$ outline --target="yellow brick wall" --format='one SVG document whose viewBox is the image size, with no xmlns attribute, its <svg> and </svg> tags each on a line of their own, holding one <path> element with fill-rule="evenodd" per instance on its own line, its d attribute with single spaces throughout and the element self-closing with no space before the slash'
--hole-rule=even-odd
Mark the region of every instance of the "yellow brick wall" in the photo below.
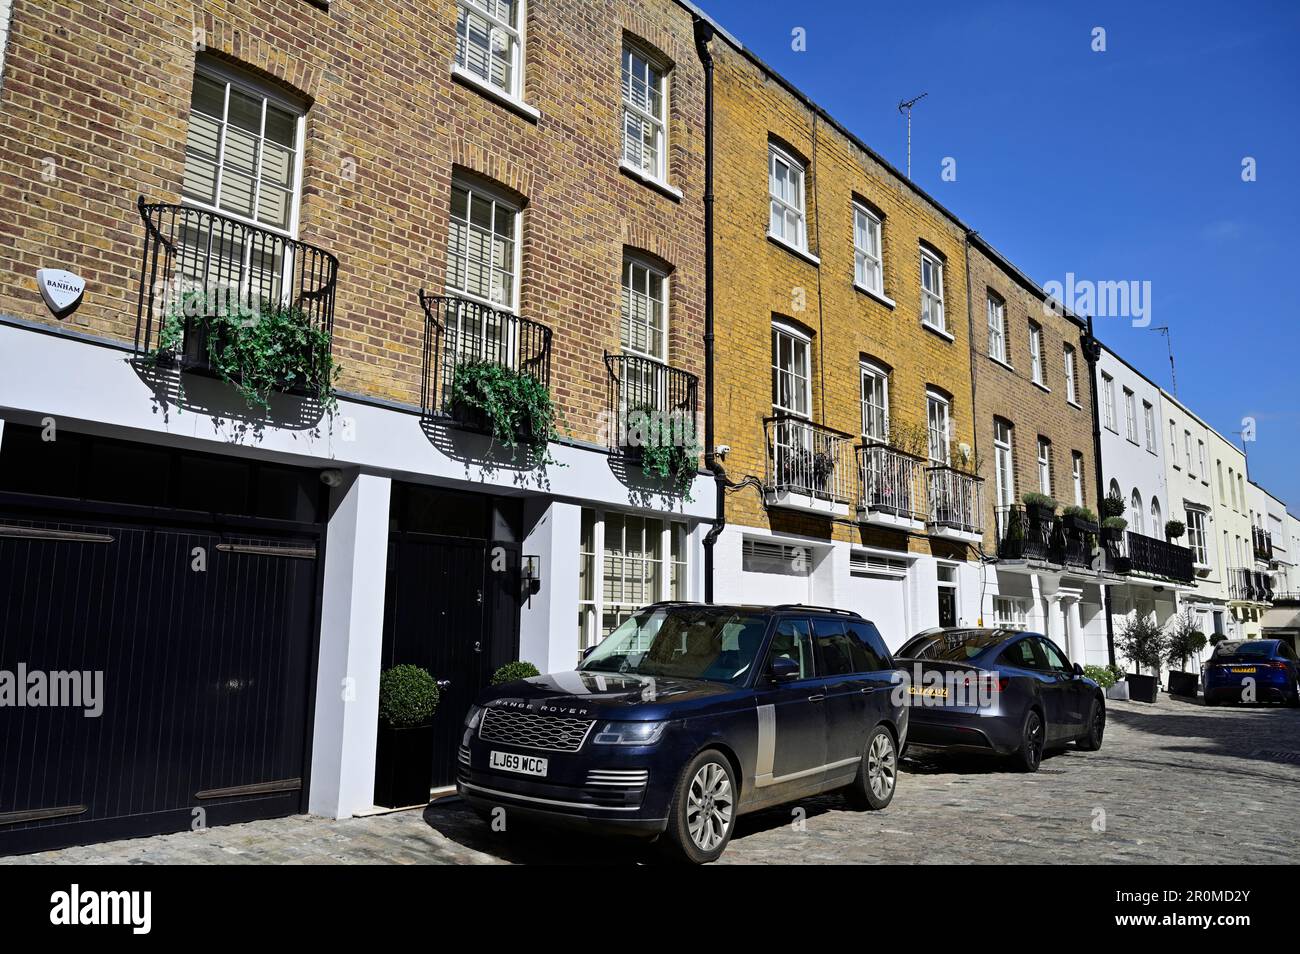
<svg viewBox="0 0 1300 954">
<path fill-rule="evenodd" d="M 762 421 L 772 413 L 770 327 L 774 315 L 793 319 L 812 332 L 812 420 L 859 437 L 861 430 L 859 360 L 866 355 L 890 367 L 890 414 L 893 427 L 925 427 L 927 384 L 950 393 L 952 440 L 974 446 L 963 230 L 896 175 L 869 156 L 736 50 L 718 43 L 716 53 L 716 112 L 717 386 L 715 390 L 717 441 L 733 448 L 724 463 L 730 477 L 763 476 L 766 447 Z M 836 521 L 763 507 L 759 495 L 748 489 L 728 495 L 728 523 L 896 548 L 929 551 L 928 537 L 859 528 L 852 518 Z M 768 138 L 792 148 L 806 164 L 808 246 L 821 265 L 812 264 L 766 237 L 769 219 Z M 896 306 L 892 309 L 854 288 L 852 200 L 858 195 L 883 212 L 884 288 Z M 924 240 L 944 255 L 945 313 L 951 341 L 921 326 L 920 244 Z M 936 549 L 951 557 L 955 548 L 935 541 Z"/>
</svg>

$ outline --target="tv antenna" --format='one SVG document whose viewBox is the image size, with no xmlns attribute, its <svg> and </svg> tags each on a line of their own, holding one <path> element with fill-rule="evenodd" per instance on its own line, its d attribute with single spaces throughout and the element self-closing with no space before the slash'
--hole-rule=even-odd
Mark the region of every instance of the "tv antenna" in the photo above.
<svg viewBox="0 0 1300 954">
<path fill-rule="evenodd" d="M 911 119 L 912 109 L 915 104 L 928 95 L 928 92 L 924 92 L 909 100 L 901 101 L 898 105 L 898 111 L 907 115 L 907 153 L 906 174 L 910 181 L 911 177 Z"/>
<path fill-rule="evenodd" d="M 1172 349 L 1172 345 L 1171 332 L 1168 326 L 1156 326 L 1149 330 L 1160 333 L 1165 337 L 1167 345 L 1168 356 L 1171 369 L 1171 387 L 1173 396 L 1177 398 L 1177 393 L 1176 374 L 1174 356 Z"/>
</svg>

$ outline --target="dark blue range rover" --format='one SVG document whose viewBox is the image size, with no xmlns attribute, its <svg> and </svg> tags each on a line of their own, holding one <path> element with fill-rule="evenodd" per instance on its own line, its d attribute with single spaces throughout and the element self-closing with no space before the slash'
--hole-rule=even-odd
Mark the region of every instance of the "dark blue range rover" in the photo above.
<svg viewBox="0 0 1300 954">
<path fill-rule="evenodd" d="M 850 612 L 795 605 L 766 607 L 663 603 L 641 609 L 592 650 L 576 671 L 544 675 L 486 690 L 467 716 L 459 758 L 458 791 L 482 816 L 502 807 L 510 814 L 656 838 L 676 858 L 698 863 L 715 860 L 725 848 L 739 815 L 840 787 L 862 808 L 884 808 L 894 796 L 898 753 L 906 737 L 908 713 L 898 674 L 875 625 Z"/>
</svg>

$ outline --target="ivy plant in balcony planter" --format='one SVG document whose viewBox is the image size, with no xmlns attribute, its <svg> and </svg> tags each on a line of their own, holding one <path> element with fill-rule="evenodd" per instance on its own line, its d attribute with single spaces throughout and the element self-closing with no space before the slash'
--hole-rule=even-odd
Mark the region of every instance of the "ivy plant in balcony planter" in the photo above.
<svg viewBox="0 0 1300 954">
<path fill-rule="evenodd" d="M 625 446 L 631 458 L 640 461 L 643 474 L 653 479 L 671 482 L 673 490 L 689 501 L 693 500 L 690 491 L 697 469 L 701 448 L 696 436 L 693 423 L 688 416 L 678 412 L 662 413 L 648 406 L 636 407 L 628 413 L 625 435 Z"/>
<path fill-rule="evenodd" d="M 428 803 L 432 775 L 433 743 L 433 719 L 440 700 L 439 687 L 429 672 L 415 665 L 403 664 L 390 668 L 381 674 L 379 694 L 379 724 L 376 755 L 375 803 L 385 807 L 402 807 Z"/>
<path fill-rule="evenodd" d="M 468 360 L 456 365 L 452 374 L 451 414 L 459 423 L 490 434 L 493 440 L 513 449 L 521 443 L 541 450 L 542 463 L 554 463 L 546 447 L 555 434 L 556 409 L 547 386 L 531 373 L 512 369 L 490 360 Z"/>
<path fill-rule="evenodd" d="M 1176 540 L 1182 538 L 1186 529 L 1184 522 L 1172 519 L 1166 522 L 1164 529 L 1165 535 L 1167 540 Z"/>
<path fill-rule="evenodd" d="M 271 392 L 301 390 L 313 395 L 329 413 L 338 407 L 333 385 L 341 368 L 333 361 L 330 333 L 314 325 L 301 308 L 275 304 L 249 309 L 230 296 L 208 296 L 201 292 L 187 292 L 161 322 L 157 346 L 148 356 L 157 364 L 172 363 L 185 350 L 186 324 L 203 332 L 209 370 L 241 394 L 249 406 L 269 412 Z"/>
<path fill-rule="evenodd" d="M 1045 494 L 1034 492 L 1023 494 L 1023 500 L 1028 514 L 1031 520 L 1036 523 L 1044 523 L 1049 521 L 1055 513 L 1059 505 L 1055 499 Z"/>
</svg>

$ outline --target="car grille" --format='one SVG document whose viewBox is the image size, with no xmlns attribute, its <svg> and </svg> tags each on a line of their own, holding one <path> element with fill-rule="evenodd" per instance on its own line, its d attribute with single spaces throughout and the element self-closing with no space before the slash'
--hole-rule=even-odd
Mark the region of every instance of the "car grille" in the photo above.
<svg viewBox="0 0 1300 954">
<path fill-rule="evenodd" d="M 590 770 L 587 779 L 587 785 L 591 786 L 636 788 L 645 786 L 648 781 L 648 770 Z"/>
<path fill-rule="evenodd" d="M 595 721 L 591 720 L 543 715 L 497 708 L 486 708 L 478 734 L 482 740 L 539 750 L 562 752 L 575 752 L 580 749 Z"/>
</svg>

